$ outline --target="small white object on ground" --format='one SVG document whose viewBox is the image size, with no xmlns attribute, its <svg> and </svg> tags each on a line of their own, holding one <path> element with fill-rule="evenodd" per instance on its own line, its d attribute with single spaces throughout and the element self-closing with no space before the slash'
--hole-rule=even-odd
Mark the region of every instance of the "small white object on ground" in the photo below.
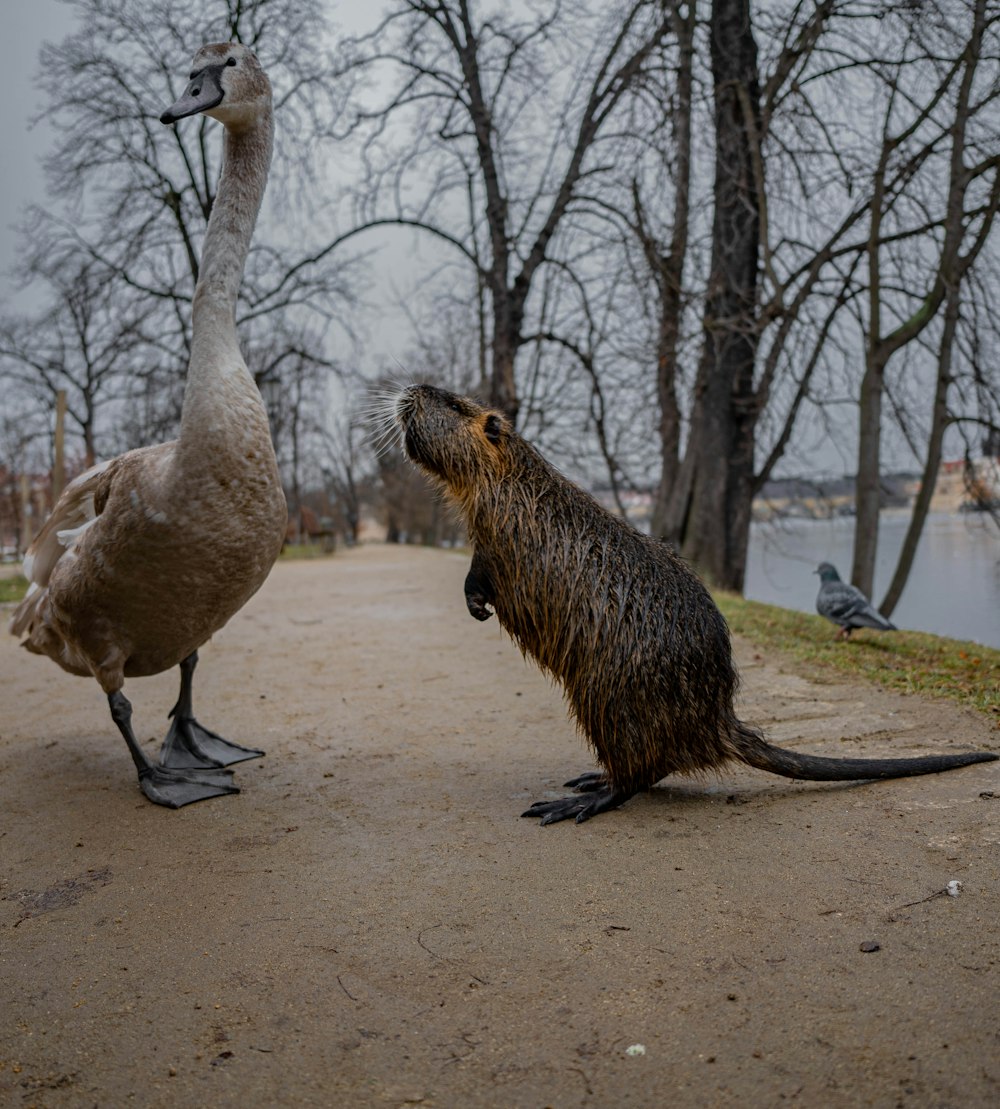
<svg viewBox="0 0 1000 1109">
<path fill-rule="evenodd" d="M 646 1049 L 644 1045 L 639 1043 L 630 1045 L 625 1051 L 625 1054 L 632 1057 L 637 1056 L 645 1055 Z"/>
<path fill-rule="evenodd" d="M 947 883 L 946 891 L 949 896 L 956 897 L 958 896 L 962 889 L 962 883 L 958 880 L 952 880 Z"/>
</svg>

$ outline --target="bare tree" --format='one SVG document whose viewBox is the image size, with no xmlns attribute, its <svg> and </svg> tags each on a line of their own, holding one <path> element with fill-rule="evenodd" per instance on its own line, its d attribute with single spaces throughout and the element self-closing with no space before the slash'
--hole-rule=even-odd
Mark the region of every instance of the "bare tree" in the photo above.
<svg viewBox="0 0 1000 1109">
<path fill-rule="evenodd" d="M 639 243 L 656 295 L 655 353 L 661 463 L 651 522 L 652 533 L 660 535 L 667 533 L 667 514 L 671 496 L 678 483 L 682 444 L 682 417 L 679 366 L 684 305 L 684 281 L 691 227 L 691 192 L 692 186 L 696 1 L 690 0 L 685 9 L 681 4 L 672 13 L 677 46 L 677 61 L 674 91 L 667 110 L 673 146 L 669 156 L 660 155 L 657 161 L 672 169 L 673 191 L 669 239 L 665 247 L 651 228 L 637 178 L 632 178 L 633 233 Z"/>
<path fill-rule="evenodd" d="M 678 476 L 678 494 L 667 513 L 667 535 L 678 543 L 682 552 L 714 583 L 738 589 L 742 587 L 752 491 L 755 419 L 754 375 L 758 337 L 756 322 L 758 265 L 761 241 L 759 183 L 753 164 L 753 144 L 761 126 L 757 49 L 750 20 L 749 0 L 713 0 L 710 39 L 714 87 L 715 149 L 714 213 L 710 270 L 703 318 L 704 336 L 695 389 L 684 477 Z"/>
<path fill-rule="evenodd" d="M 315 259 L 321 197 L 314 191 L 316 139 L 335 114 L 321 0 L 174 0 L 150 4 L 140 0 L 72 0 L 78 16 L 78 29 L 60 42 L 43 47 L 39 82 L 46 99 L 43 111 L 60 136 L 45 164 L 53 205 L 30 211 L 25 222 L 26 280 L 49 282 L 52 305 L 47 318 L 72 321 L 81 314 L 101 323 L 105 362 L 114 351 L 116 361 L 99 372 L 89 332 L 86 347 L 39 352 L 28 321 L 18 321 L 16 357 L 43 382 L 55 372 L 43 364 L 55 356 L 80 398 L 74 416 L 90 430 L 99 420 L 95 405 L 123 392 L 105 387 L 129 362 L 125 387 L 137 403 L 116 416 L 116 431 L 129 447 L 173 431 L 190 340 L 190 302 L 198 272 L 200 244 L 214 200 L 219 170 L 219 143 L 210 141 L 211 120 L 201 119 L 190 127 L 166 128 L 159 121 L 160 111 L 181 92 L 186 62 L 204 41 L 236 39 L 256 49 L 275 86 L 277 135 L 271 182 L 241 288 L 236 324 L 248 345 L 266 347 L 272 374 L 301 375 L 301 364 L 330 367 L 330 335 L 351 336 L 347 307 L 353 300 L 350 265 L 333 266 L 329 250 Z"/>
<path fill-rule="evenodd" d="M 1000 154 L 996 154 L 997 127 L 993 125 L 986 131 L 993 149 L 977 149 L 976 117 L 994 118 L 1000 86 L 996 66 L 986 87 L 977 78 L 983 57 L 996 56 L 1000 14 L 984 0 L 977 0 L 960 13 L 950 4 L 946 22 L 941 6 L 907 18 L 900 57 L 878 69 L 885 84 L 885 111 L 881 151 L 874 174 L 867 249 L 868 303 L 865 369 L 860 399 L 856 530 L 852 582 L 871 595 L 878 537 L 880 450 L 886 370 L 891 359 L 920 337 L 942 307 L 947 304 L 937 389 L 947 391 L 962 280 L 990 235 L 1000 196 Z M 887 183 L 895 163 L 903 157 L 918 169 L 943 170 L 947 189 L 942 193 L 911 192 L 918 226 L 924 223 L 923 248 L 918 254 L 911 248 L 902 259 L 895 238 L 886 228 L 898 229 L 902 196 Z M 915 528 L 882 611 L 891 612 L 900 594 L 928 504 L 922 498 L 914 517 Z M 932 428 L 925 478 L 933 485 L 940 456 L 943 415 L 939 412 Z M 924 97 L 919 96 L 926 71 L 940 58 L 941 76 Z M 920 73 L 915 77 L 911 70 L 920 62 Z M 942 57 L 942 45 L 953 48 Z"/>
<path fill-rule="evenodd" d="M 640 165 L 644 149 L 665 160 L 655 143 L 635 141 L 659 111 L 677 137 L 672 172 L 659 175 L 673 186 L 659 202 L 655 191 L 636 173 L 601 204 L 640 246 L 643 265 L 632 268 L 638 300 L 652 290 L 647 349 L 655 359 L 663 458 L 652 526 L 680 546 L 714 582 L 741 589 L 752 499 L 782 459 L 804 408 L 827 403 L 814 375 L 832 358 L 860 362 L 871 294 L 868 258 L 882 259 L 892 277 L 881 291 L 892 313 L 907 306 L 926 323 L 934 319 L 942 300 L 919 293 L 928 278 L 928 248 L 940 259 L 949 217 L 964 239 L 961 266 L 971 265 L 990 235 L 996 140 L 986 128 L 996 77 L 980 78 L 975 108 L 979 133 L 953 131 L 938 96 L 931 98 L 928 117 L 937 122 L 915 142 L 905 141 L 882 162 L 865 124 L 872 116 L 873 86 L 886 80 L 894 50 L 907 46 L 906 24 L 926 19 L 903 6 L 876 11 L 856 2 L 759 6 L 716 0 L 711 13 L 713 73 L 707 78 L 702 46 L 679 29 L 674 64 L 663 66 L 664 88 L 637 109 L 624 162 Z M 919 115 L 929 75 L 956 86 L 963 58 L 982 50 L 963 28 L 966 6 L 943 3 L 935 7 L 937 23 L 926 31 L 938 47 L 905 54 L 908 82 L 904 104 Z M 715 180 L 710 266 L 702 272 L 700 258 L 681 280 L 688 244 L 695 239 L 691 214 L 704 209 L 702 173 L 690 171 L 691 148 L 683 136 L 707 132 L 685 58 L 698 78 L 714 87 Z M 967 162 L 949 177 L 965 192 L 948 200 L 932 187 L 950 134 Z M 686 391 L 683 359 L 689 357 L 695 312 L 705 334 L 693 389 Z M 768 44 L 763 62 L 755 61 L 757 33 Z M 890 213 L 884 221 L 872 221 L 873 205 Z M 845 83 L 861 89 L 845 96 Z"/>
<path fill-rule="evenodd" d="M 479 295 L 489 294 L 490 399 L 516 420 L 520 404 L 514 361 L 533 329 L 525 323 L 540 272 L 552 261 L 553 242 L 562 223 L 578 204 L 583 186 L 609 170 L 596 153 L 626 94 L 643 76 L 658 43 L 669 32 L 669 4 L 637 0 L 619 12 L 597 14 L 580 4 L 566 10 L 559 1 L 521 12 L 479 14 L 468 0 L 401 0 L 372 33 L 345 44 L 344 76 L 356 81 L 349 129 L 362 136 L 366 171 L 355 231 L 388 224 L 421 228 L 458 251 L 468 264 Z M 390 91 L 383 98 L 363 98 L 362 80 L 378 74 Z"/>
<path fill-rule="evenodd" d="M 145 330 L 155 309 L 146 298 L 117 294 L 105 270 L 91 260 L 75 258 L 68 263 L 60 259 L 46 264 L 36 253 L 31 274 L 47 283 L 54 297 L 50 307 L 38 318 L 9 318 L 0 322 L 0 364 L 9 383 L 22 386 L 26 393 L 36 397 L 43 412 L 53 410 L 59 390 L 67 391 L 67 413 L 82 437 L 84 465 L 93 465 L 98 453 L 98 410 L 121 397 L 126 376 L 134 371 L 137 358 L 151 353 Z M 110 450 L 117 446 L 109 437 L 104 445 Z"/>
<path fill-rule="evenodd" d="M 331 508 L 340 518 L 340 529 L 349 546 L 358 542 L 367 493 L 370 497 L 370 481 L 365 471 L 369 430 L 363 418 L 358 412 L 345 406 L 340 413 L 340 419 L 335 421 L 326 429 L 327 455 L 322 467 L 325 489 L 331 501 Z"/>
</svg>

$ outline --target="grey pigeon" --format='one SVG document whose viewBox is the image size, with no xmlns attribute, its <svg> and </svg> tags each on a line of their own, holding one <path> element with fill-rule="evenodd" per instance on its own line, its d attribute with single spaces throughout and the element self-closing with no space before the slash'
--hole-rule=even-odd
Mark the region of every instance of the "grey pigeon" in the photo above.
<svg viewBox="0 0 1000 1109">
<path fill-rule="evenodd" d="M 842 581 L 835 567 L 828 562 L 822 562 L 816 571 L 820 576 L 821 583 L 816 602 L 816 610 L 823 616 L 841 628 L 837 638 L 847 639 L 854 628 L 865 627 L 881 630 L 898 630 L 895 626 L 875 609 L 864 594 L 853 585 Z"/>
</svg>

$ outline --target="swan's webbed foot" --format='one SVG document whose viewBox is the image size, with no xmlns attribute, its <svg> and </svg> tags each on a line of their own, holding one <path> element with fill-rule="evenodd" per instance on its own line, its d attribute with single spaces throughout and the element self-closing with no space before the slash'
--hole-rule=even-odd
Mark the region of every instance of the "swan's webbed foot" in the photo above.
<svg viewBox="0 0 1000 1109">
<path fill-rule="evenodd" d="M 139 783 L 143 793 L 153 803 L 172 808 L 179 808 L 191 803 L 218 796 L 241 792 L 232 782 L 232 771 L 215 768 L 204 770 L 193 768 L 185 770 L 170 769 L 160 766 L 153 765 L 139 771 Z"/>
<path fill-rule="evenodd" d="M 535 802 L 523 813 L 521 817 L 540 817 L 542 826 L 574 817 L 576 823 L 581 823 L 601 813 L 613 810 L 633 796 L 633 792 L 619 791 L 610 785 L 605 775 L 600 772 L 588 772 L 566 783 L 566 787 L 577 789 L 577 794 L 548 801 Z"/>
<path fill-rule="evenodd" d="M 204 769 L 175 769 L 162 767 L 152 762 L 139 745 L 131 725 L 132 710 L 131 705 L 120 689 L 107 695 L 112 717 L 127 745 L 137 771 L 140 787 L 148 800 L 174 809 L 204 799 L 239 792 L 239 788 L 232 784 L 232 772 L 218 768 Z"/>
<path fill-rule="evenodd" d="M 161 766 L 174 769 L 197 768 L 217 768 L 265 755 L 262 750 L 242 746 L 231 742 L 201 726 L 193 717 L 182 717 L 176 713 L 161 749 L 160 760 Z"/>
<path fill-rule="evenodd" d="M 199 658 L 196 651 L 180 662 L 181 682 L 178 700 L 171 712 L 172 723 L 161 749 L 160 766 L 175 769 L 202 768 L 218 768 L 265 755 L 263 751 L 233 743 L 201 726 L 194 717 L 192 705 L 192 678 Z"/>
</svg>

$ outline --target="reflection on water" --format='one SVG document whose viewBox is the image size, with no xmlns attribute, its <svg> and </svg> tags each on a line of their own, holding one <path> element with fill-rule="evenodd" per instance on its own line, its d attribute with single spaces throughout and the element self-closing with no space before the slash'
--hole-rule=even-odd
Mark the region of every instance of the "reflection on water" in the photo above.
<svg viewBox="0 0 1000 1109">
<path fill-rule="evenodd" d="M 906 587 L 891 620 L 901 628 L 911 628 L 974 641 L 1000 648 L 1000 532 L 990 519 L 979 514 L 945 515 L 929 515 Z M 814 613 L 818 579 L 812 572 L 821 561 L 832 561 L 844 580 L 849 580 L 852 558 L 854 519 L 818 520 L 789 519 L 752 525 L 745 592 L 748 598 Z M 874 602 L 877 606 L 890 582 L 910 517 L 905 513 L 884 513 L 880 527 Z"/>
</svg>

